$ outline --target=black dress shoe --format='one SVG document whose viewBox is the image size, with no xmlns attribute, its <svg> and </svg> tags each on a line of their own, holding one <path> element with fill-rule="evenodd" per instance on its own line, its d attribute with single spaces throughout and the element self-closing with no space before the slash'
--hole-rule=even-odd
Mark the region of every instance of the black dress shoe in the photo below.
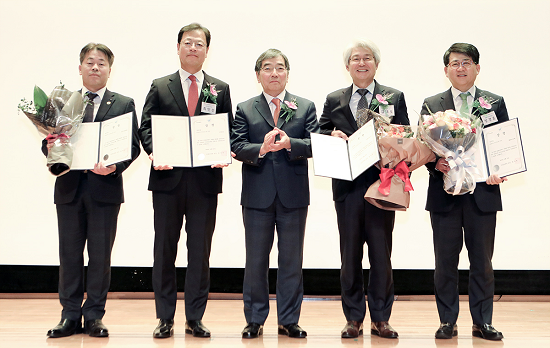
<svg viewBox="0 0 550 348">
<path fill-rule="evenodd" d="M 107 327 L 103 324 L 101 319 L 97 319 L 93 320 L 87 320 L 85 323 L 85 333 L 92 337 L 108 337 L 109 333 Z"/>
<path fill-rule="evenodd" d="M 441 323 L 439 328 L 436 332 L 435 334 L 435 338 L 440 339 L 450 339 L 458 335 L 457 326 L 456 324 L 445 323 Z"/>
<path fill-rule="evenodd" d="M 363 334 L 363 324 L 362 322 L 354 321 L 348 321 L 345 326 L 343 330 L 341 332 L 341 337 L 344 338 L 357 338 L 358 336 Z"/>
<path fill-rule="evenodd" d="M 279 325 L 278 328 L 278 334 L 284 335 L 288 336 L 292 338 L 304 338 L 307 336 L 307 332 L 301 328 L 298 324 L 290 324 L 286 325 Z"/>
<path fill-rule="evenodd" d="M 210 337 L 211 335 L 210 331 L 204 326 L 201 320 L 188 320 L 185 324 L 185 331 L 187 334 L 191 334 L 195 337 Z"/>
<path fill-rule="evenodd" d="M 482 338 L 488 340 L 500 340 L 503 338 L 503 334 L 495 329 L 491 324 L 486 323 L 482 325 L 473 324 L 472 329 L 472 336 Z"/>
<path fill-rule="evenodd" d="M 174 320 L 170 319 L 160 319 L 158 325 L 155 329 L 153 335 L 154 338 L 168 338 L 172 336 L 174 331 L 173 328 L 174 324 Z"/>
<path fill-rule="evenodd" d="M 242 338 L 247 339 L 257 338 L 261 335 L 263 334 L 263 326 L 257 323 L 248 323 L 246 327 L 243 329 L 242 334 Z"/>
<path fill-rule="evenodd" d="M 79 321 L 68 319 L 62 319 L 57 326 L 47 332 L 47 336 L 53 338 L 65 337 L 70 336 L 74 334 L 82 333 L 82 325 L 80 319 Z"/>
<path fill-rule="evenodd" d="M 371 322 L 371 334 L 376 335 L 383 338 L 398 338 L 398 334 L 391 326 L 388 321 L 384 321 L 382 322 Z"/>
</svg>

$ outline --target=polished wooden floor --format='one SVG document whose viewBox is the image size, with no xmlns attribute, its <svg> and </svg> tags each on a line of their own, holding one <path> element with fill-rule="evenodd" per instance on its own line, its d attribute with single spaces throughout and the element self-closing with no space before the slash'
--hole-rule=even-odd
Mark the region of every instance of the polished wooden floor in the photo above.
<svg viewBox="0 0 550 348">
<path fill-rule="evenodd" d="M 106 314 L 103 320 L 110 332 L 110 338 L 93 338 L 83 334 L 54 339 L 46 337 L 46 332 L 59 322 L 61 306 L 56 298 L 23 298 L 0 296 L 0 348 L 79 347 L 91 348 L 100 347 L 108 348 L 121 347 L 201 347 L 205 348 L 236 347 L 354 347 L 358 346 L 369 347 L 498 347 L 515 348 L 550 347 L 550 299 L 504 298 L 494 304 L 494 326 L 504 333 L 505 339 L 498 343 L 471 337 L 471 322 L 467 302 L 461 301 L 462 312 L 458 320 L 459 337 L 449 340 L 434 340 L 434 333 L 439 323 L 433 298 L 400 298 L 395 302 L 390 323 L 400 333 L 400 338 L 395 340 L 383 339 L 370 335 L 369 330 L 357 339 L 340 339 L 340 332 L 345 322 L 340 302 L 336 300 L 307 300 L 303 303 L 300 324 L 308 333 L 307 339 L 293 339 L 277 335 L 275 301 L 271 301 L 271 313 L 265 325 L 263 338 L 242 341 L 240 333 L 245 324 L 241 300 L 210 300 L 203 321 L 212 332 L 211 339 L 200 339 L 185 335 L 183 325 L 185 321 L 182 301 L 178 301 L 178 309 L 175 320 L 175 336 L 168 339 L 152 339 L 152 332 L 156 325 L 154 302 L 151 298 L 137 299 L 110 298 L 107 303 Z"/>
</svg>

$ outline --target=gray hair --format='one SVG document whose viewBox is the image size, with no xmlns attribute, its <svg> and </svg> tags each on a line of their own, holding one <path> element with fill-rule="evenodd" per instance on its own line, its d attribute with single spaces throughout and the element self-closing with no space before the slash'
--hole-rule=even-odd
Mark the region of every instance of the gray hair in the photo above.
<svg viewBox="0 0 550 348">
<path fill-rule="evenodd" d="M 261 70 L 263 61 L 267 59 L 275 58 L 281 56 L 283 59 L 285 63 L 285 67 L 289 72 L 290 68 L 290 67 L 288 59 L 285 54 L 283 54 L 280 50 L 276 49 L 268 49 L 259 56 L 256 62 L 255 68 L 255 72 L 259 72 Z"/>
<path fill-rule="evenodd" d="M 348 45 L 344 51 L 343 57 L 345 65 L 348 66 L 350 61 L 351 53 L 354 48 L 363 48 L 368 49 L 373 52 L 375 63 L 379 64 L 381 60 L 380 51 L 378 47 L 375 43 L 370 40 L 362 39 L 357 39 Z"/>
</svg>

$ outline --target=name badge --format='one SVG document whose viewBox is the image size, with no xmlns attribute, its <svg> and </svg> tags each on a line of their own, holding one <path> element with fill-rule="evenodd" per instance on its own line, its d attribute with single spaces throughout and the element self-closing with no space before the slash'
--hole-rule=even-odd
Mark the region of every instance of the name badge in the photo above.
<svg viewBox="0 0 550 348">
<path fill-rule="evenodd" d="M 482 121 L 485 126 L 488 125 L 495 123 L 498 121 L 497 117 L 494 111 L 492 111 L 486 114 L 482 115 L 481 114 Z"/>
<path fill-rule="evenodd" d="M 216 114 L 216 104 L 204 102 L 202 102 L 201 111 L 201 112 L 209 114 Z"/>
<path fill-rule="evenodd" d="M 379 114 L 381 114 L 383 116 L 390 118 L 394 116 L 395 115 L 394 106 L 395 105 L 388 105 L 380 104 L 379 107 Z"/>
</svg>

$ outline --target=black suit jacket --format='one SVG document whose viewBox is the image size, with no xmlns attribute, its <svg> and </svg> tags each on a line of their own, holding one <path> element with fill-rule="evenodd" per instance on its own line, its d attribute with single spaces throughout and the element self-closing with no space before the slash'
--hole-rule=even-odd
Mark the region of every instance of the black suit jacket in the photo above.
<svg viewBox="0 0 550 348">
<path fill-rule="evenodd" d="M 117 163 L 115 172 L 108 175 L 98 175 L 88 171 L 88 179 L 91 195 L 94 200 L 98 202 L 114 204 L 119 204 L 124 202 L 122 173 L 138 156 L 140 152 L 137 118 L 133 99 L 111 91 L 107 89 L 106 90 L 95 118 L 93 122 L 101 122 L 129 112 L 133 112 L 132 125 L 132 154 L 131 159 L 123 162 Z M 72 170 L 56 179 L 54 194 L 54 204 L 64 204 L 72 202 L 74 200 L 79 184 L 81 175 L 83 171 L 79 170 Z M 47 155 L 46 141 L 44 140 L 42 146 L 43 153 Z"/>
<path fill-rule="evenodd" d="M 358 130 L 357 125 L 349 105 L 353 90 L 353 86 L 338 90 L 329 94 L 324 105 L 323 113 L 319 121 L 322 134 L 330 135 L 333 130 L 339 130 L 349 136 Z M 374 97 L 378 94 L 385 94 L 394 93 L 390 104 L 394 106 L 395 115 L 392 120 L 392 124 L 400 124 L 409 125 L 409 120 L 404 95 L 401 91 L 385 86 L 379 84 L 375 80 Z M 351 181 L 333 179 L 332 184 L 334 201 L 343 201 L 353 188 L 354 183 Z M 380 170 L 374 166 L 372 166 L 360 176 L 366 176 L 366 180 L 367 188 L 379 178 Z"/>
<path fill-rule="evenodd" d="M 231 137 L 232 150 L 236 155 L 236 159 L 243 162 L 242 169 L 242 186 L 241 203 L 244 207 L 260 209 L 268 208 L 272 204 L 277 194 L 284 207 L 293 208 L 307 207 L 309 203 L 308 159 L 312 156 L 311 148 L 310 133 L 319 131 L 315 106 L 311 101 L 298 97 L 287 92 L 284 100 L 296 99 L 298 107 L 294 116 L 287 123 L 284 116 L 279 117 L 277 127 L 285 132 L 290 137 L 291 151 L 283 150 L 267 153 L 263 158 L 259 158 L 259 154 L 265 135 L 275 127 L 274 121 L 265 97 L 263 93 L 238 105 Z"/>
<path fill-rule="evenodd" d="M 147 154 L 155 153 L 152 144 L 151 115 L 163 115 L 190 116 L 184 96 L 179 72 L 176 73 L 163 77 L 154 80 L 145 101 L 139 133 L 143 148 Z M 169 191 L 175 188 L 183 174 L 184 170 L 193 170 L 199 172 L 200 184 L 202 191 L 209 194 L 217 194 L 222 192 L 222 169 L 208 167 L 186 168 L 177 167 L 172 170 L 156 171 L 151 165 L 149 184 L 148 189 L 152 191 Z M 204 96 L 202 90 L 209 84 L 215 84 L 216 90 L 218 91 L 216 113 L 228 113 L 229 125 L 230 128 L 233 121 L 232 107 L 231 103 L 229 85 L 224 82 L 204 73 L 204 79 L 196 108 L 200 109 Z"/>
<path fill-rule="evenodd" d="M 454 196 L 445 192 L 443 188 L 443 173 L 435 170 L 435 166 L 436 162 L 425 164 L 430 174 L 426 210 L 436 212 L 447 212 L 452 210 L 455 201 Z M 480 210 L 484 212 L 494 212 L 502 210 L 502 205 L 499 185 L 489 185 L 484 182 L 482 183 L 477 183 L 473 194 L 477 205 Z M 425 99 L 422 108 L 421 115 L 429 115 L 428 107 L 432 113 L 451 109 L 455 110 L 451 89 L 444 92 Z M 498 121 L 496 124 L 508 120 L 508 115 L 505 103 L 502 97 L 489 92 L 476 88 L 475 101 L 481 96 L 487 96 L 492 98 L 497 101 L 492 105 L 492 111 L 495 111 Z M 474 111 L 474 115 L 478 116 Z"/>
</svg>

